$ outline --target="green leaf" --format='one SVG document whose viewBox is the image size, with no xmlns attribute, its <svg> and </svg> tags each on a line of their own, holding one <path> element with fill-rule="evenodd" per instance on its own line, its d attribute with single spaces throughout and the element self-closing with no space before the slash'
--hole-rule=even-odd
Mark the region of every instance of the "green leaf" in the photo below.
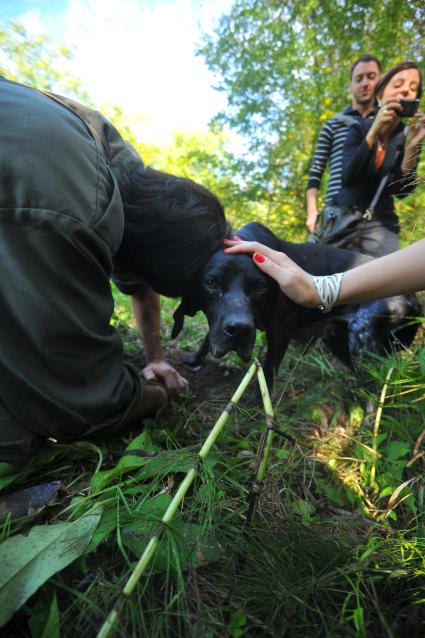
<svg viewBox="0 0 425 638">
<path fill-rule="evenodd" d="M 364 609 L 361 607 L 357 607 L 353 612 L 353 620 L 357 634 L 361 638 L 365 637 L 366 633 L 364 621 Z"/>
<path fill-rule="evenodd" d="M 108 510 L 103 513 L 100 519 L 100 521 L 89 542 L 84 551 L 85 556 L 95 550 L 98 545 L 108 539 L 111 532 L 116 529 L 117 525 L 117 514 L 115 510 Z"/>
<path fill-rule="evenodd" d="M 53 525 L 42 525 L 33 527 L 27 535 L 19 534 L 9 538 L 0 545 L 0 564 L 2 568 L 0 572 L 0 627 L 4 625 L 11 617 L 40 586 L 54 574 L 67 566 L 82 554 L 99 522 L 100 514 L 89 514 L 71 523 L 60 523 Z"/>
<path fill-rule="evenodd" d="M 286 459 L 290 456 L 290 452 L 288 450 L 284 449 L 278 449 L 276 452 L 276 457 L 280 459 Z"/>
<path fill-rule="evenodd" d="M 40 590 L 38 595 L 30 602 L 30 616 L 28 622 L 28 627 L 31 634 L 31 638 L 60 638 L 60 615 L 55 590 L 52 586 L 46 585 Z"/>
<path fill-rule="evenodd" d="M 118 478 L 147 464 L 150 459 L 145 457 L 133 455 L 123 455 L 120 459 L 115 467 L 109 470 L 96 472 L 92 477 L 91 482 L 91 486 L 93 490 L 98 491 L 102 489 L 112 482 L 116 478 Z M 126 451 L 141 449 L 148 452 L 157 452 L 159 449 L 152 441 L 149 434 L 146 430 L 138 436 L 127 446 Z"/>
<path fill-rule="evenodd" d="M 394 461 L 400 459 L 404 457 L 410 453 L 410 447 L 411 447 L 409 443 L 405 441 L 393 441 L 389 443 L 386 449 L 386 458 L 390 461 Z"/>
<path fill-rule="evenodd" d="M 333 486 L 326 482 L 319 479 L 317 483 L 320 490 L 326 497 L 328 499 L 337 505 L 341 507 L 345 504 L 345 499 L 343 494 L 341 488 L 337 488 Z"/>
<path fill-rule="evenodd" d="M 315 510 L 314 506 L 308 501 L 300 499 L 294 502 L 291 507 L 292 511 L 303 518 L 303 522 L 307 524 L 311 524 Z"/>
<path fill-rule="evenodd" d="M 60 638 L 60 633 L 59 629 L 60 623 L 60 617 L 56 594 L 54 594 L 50 609 L 48 618 L 45 626 L 40 638 Z"/>
<path fill-rule="evenodd" d="M 247 618 L 245 614 L 239 610 L 234 612 L 231 618 L 230 623 L 228 626 L 229 633 L 232 638 L 241 638 L 245 632 L 247 622 Z"/>
<path fill-rule="evenodd" d="M 395 488 L 393 485 L 386 485 L 380 492 L 378 497 L 378 501 L 383 498 L 390 495 L 394 492 Z"/>
</svg>

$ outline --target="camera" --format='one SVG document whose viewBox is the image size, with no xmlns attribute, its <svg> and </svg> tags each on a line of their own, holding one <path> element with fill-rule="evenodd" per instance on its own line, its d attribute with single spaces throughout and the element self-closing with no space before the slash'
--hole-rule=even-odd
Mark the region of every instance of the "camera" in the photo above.
<svg viewBox="0 0 425 638">
<path fill-rule="evenodd" d="M 399 102 L 402 107 L 402 111 L 398 111 L 397 114 L 400 117 L 411 117 L 415 115 L 418 109 L 419 105 L 419 99 L 400 99 Z"/>
</svg>

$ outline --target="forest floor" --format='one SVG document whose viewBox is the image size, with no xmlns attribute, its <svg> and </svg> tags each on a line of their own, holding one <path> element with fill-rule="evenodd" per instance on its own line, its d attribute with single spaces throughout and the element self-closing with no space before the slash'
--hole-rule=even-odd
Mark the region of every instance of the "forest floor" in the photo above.
<svg viewBox="0 0 425 638">
<path fill-rule="evenodd" d="M 263 408 L 236 408 L 204 463 L 196 465 L 197 453 L 248 369 L 232 354 L 219 361 L 209 357 L 197 373 L 182 363 L 182 355 L 198 346 L 206 329 L 204 319 L 190 320 L 178 343 L 165 342 L 167 358 L 189 380 L 191 389 L 183 402 L 163 410 L 156 418 L 146 420 L 144 428 L 107 441 L 81 441 L 69 446 L 50 446 L 31 465 L 8 481 L 0 477 L 0 515 L 7 495 L 39 485 L 57 485 L 54 497 L 20 516 L 7 516 L 0 527 L 0 557 L 11 568 L 0 573 L 0 618 L 5 620 L 0 636 L 46 638 L 97 636 L 112 607 L 118 603 L 119 614 L 111 636 L 158 638 L 326 637 L 417 638 L 425 636 L 425 378 L 425 351 L 422 334 L 409 352 L 370 362 L 367 385 L 359 389 L 352 374 L 317 344 L 307 351 L 291 346 L 280 371 L 273 400 L 277 430 L 254 518 L 248 524 L 247 511 L 258 447 L 266 424 Z M 120 595 L 179 485 L 195 462 L 197 477 L 161 539 L 157 552 L 128 600 Z M 127 360 L 139 367 L 143 367 L 143 346 L 129 322 L 128 309 L 117 304 L 116 322 L 123 335 Z M 384 385 L 388 385 L 381 415 L 364 424 L 362 406 L 367 398 L 377 404 Z M 266 345 L 259 335 L 255 353 L 261 359 Z M 169 332 L 171 311 L 166 307 L 165 332 Z M 57 534 L 46 541 L 47 532 Z M 11 555 L 19 547 L 19 558 Z"/>
</svg>

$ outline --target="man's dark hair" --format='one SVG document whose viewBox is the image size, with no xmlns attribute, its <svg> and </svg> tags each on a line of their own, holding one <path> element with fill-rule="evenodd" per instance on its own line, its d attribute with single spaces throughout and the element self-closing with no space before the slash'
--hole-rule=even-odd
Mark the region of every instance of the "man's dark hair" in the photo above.
<svg viewBox="0 0 425 638">
<path fill-rule="evenodd" d="M 392 78 L 398 73 L 405 70 L 410 69 L 416 69 L 419 74 L 419 83 L 417 93 L 417 99 L 420 99 L 422 95 L 422 74 L 417 64 L 411 61 L 406 61 L 396 65 L 389 70 L 379 81 L 375 87 L 375 97 L 380 97 L 384 91 L 386 87 Z"/>
<path fill-rule="evenodd" d="M 180 296 L 189 290 L 204 263 L 211 254 L 221 246 L 228 229 L 223 207 L 218 198 L 206 188 L 187 178 L 179 177 L 147 167 L 139 167 L 134 171 L 124 204 L 124 231 L 123 240 L 116 258 L 118 265 L 144 279 L 155 291 L 166 296 L 176 297 Z"/>
<path fill-rule="evenodd" d="M 361 56 L 352 64 L 350 71 L 350 76 L 349 74 L 350 81 L 352 80 L 355 67 L 360 63 L 375 62 L 377 65 L 380 72 L 381 72 L 381 64 L 378 58 L 375 56 L 367 54 L 365 54 Z"/>
</svg>

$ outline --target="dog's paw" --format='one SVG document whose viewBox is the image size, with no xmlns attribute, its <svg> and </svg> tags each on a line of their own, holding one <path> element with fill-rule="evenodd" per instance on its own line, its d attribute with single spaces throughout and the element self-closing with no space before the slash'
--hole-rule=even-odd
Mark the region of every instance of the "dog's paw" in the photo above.
<svg viewBox="0 0 425 638">
<path fill-rule="evenodd" d="M 182 358 L 182 362 L 186 365 L 190 367 L 194 372 L 201 370 L 202 366 L 202 361 L 199 357 L 197 352 L 193 352 L 185 355 Z"/>
</svg>

